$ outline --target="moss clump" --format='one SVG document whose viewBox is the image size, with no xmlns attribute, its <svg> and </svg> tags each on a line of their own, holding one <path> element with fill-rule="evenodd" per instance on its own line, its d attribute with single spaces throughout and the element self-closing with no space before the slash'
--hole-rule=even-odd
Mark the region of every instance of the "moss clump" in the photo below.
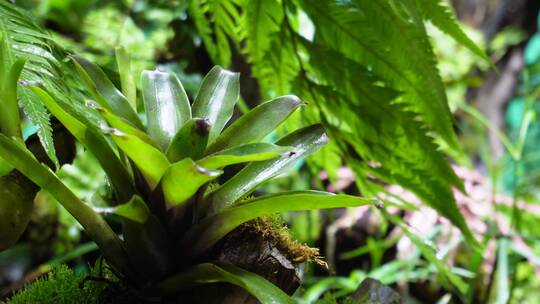
<svg viewBox="0 0 540 304">
<path fill-rule="evenodd" d="M 297 264 L 305 262 L 314 262 L 320 265 L 326 266 L 326 263 L 321 256 L 318 248 L 312 248 L 295 240 L 292 239 L 288 229 L 281 217 L 277 216 L 268 216 L 258 218 L 243 225 L 240 229 L 245 229 L 256 233 L 260 235 L 279 249 L 292 263 Z"/>
<path fill-rule="evenodd" d="M 25 304 L 29 303 L 52 304 L 70 304 L 76 302 L 82 304 L 90 304 L 99 303 L 100 294 L 106 287 L 108 283 L 85 279 L 85 274 L 76 274 L 71 269 L 64 265 L 60 265 L 54 267 L 46 276 L 37 280 L 20 291 L 5 303 L 8 304 Z"/>
</svg>

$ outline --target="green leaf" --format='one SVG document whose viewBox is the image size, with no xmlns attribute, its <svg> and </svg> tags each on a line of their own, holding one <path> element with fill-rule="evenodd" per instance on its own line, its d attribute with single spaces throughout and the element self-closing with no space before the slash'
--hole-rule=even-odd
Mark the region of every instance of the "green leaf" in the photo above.
<svg viewBox="0 0 540 304">
<path fill-rule="evenodd" d="M 194 266 L 157 284 L 156 289 L 159 294 L 171 294 L 203 284 L 223 282 L 233 284 L 242 288 L 259 300 L 263 304 L 273 304 L 277 303 L 284 304 L 292 304 L 297 303 L 280 289 L 259 275 L 252 273 L 230 264 L 221 264 L 203 263 Z"/>
<path fill-rule="evenodd" d="M 239 98 L 239 74 L 225 70 L 216 65 L 205 77 L 193 104 L 193 117 L 207 119 L 211 127 L 209 135 L 208 142 L 211 143 L 216 139 L 226 124 L 232 116 L 234 107 Z"/>
<path fill-rule="evenodd" d="M 1 177 L 7 174 L 13 170 L 13 168 L 9 163 L 5 161 L 0 157 L 0 177 Z"/>
<path fill-rule="evenodd" d="M 245 31 L 246 41 L 244 50 L 249 56 L 248 58 L 250 62 L 257 62 L 262 60 L 270 48 L 272 34 L 280 31 L 282 21 L 284 14 L 280 4 L 278 1 L 270 0 L 252 0 L 244 2 L 243 17 L 242 27 Z"/>
<path fill-rule="evenodd" d="M 102 133 L 95 129 L 92 124 L 86 121 L 84 123 L 79 120 L 66 111 L 72 107 L 66 104 L 59 105 L 46 91 L 38 87 L 30 86 L 30 88 L 47 108 L 78 141 L 87 147 L 98 160 L 103 170 L 107 173 L 119 201 L 128 201 L 135 192 L 132 179 L 125 167 L 105 138 Z"/>
<path fill-rule="evenodd" d="M 163 72 L 157 71 L 143 71 L 142 76 L 142 89 L 147 121 L 148 134 L 161 146 L 163 150 L 166 150 L 171 140 L 182 126 L 191 118 L 191 111 L 188 98 L 184 89 L 177 77 L 173 74 Z"/>
<path fill-rule="evenodd" d="M 237 21 L 241 20 L 238 10 L 238 6 L 244 1 L 238 0 L 188 0 L 188 10 L 190 15 L 193 19 L 202 40 L 213 62 L 222 65 L 226 67 L 230 65 L 231 57 L 231 48 L 229 45 L 229 39 L 235 42 L 239 42 L 240 35 Z"/>
<path fill-rule="evenodd" d="M 300 106 L 304 103 L 295 96 L 290 95 L 277 98 L 259 105 L 241 117 L 233 123 L 225 130 L 207 150 L 207 154 L 215 152 L 224 149 L 248 143 L 261 139 L 274 130 L 284 121 Z"/>
<path fill-rule="evenodd" d="M 163 175 L 161 181 L 161 185 L 165 200 L 168 208 L 176 207 L 184 203 L 199 190 L 200 187 L 209 181 L 214 179 L 223 173 L 221 170 L 209 170 L 202 167 L 189 158 L 187 158 L 171 165 Z"/>
<path fill-rule="evenodd" d="M 209 169 L 213 169 L 222 168 L 229 165 L 241 163 L 261 161 L 275 158 L 283 155 L 287 153 L 294 153 L 292 147 L 283 147 L 268 143 L 253 143 L 239 146 L 224 150 L 210 155 L 196 162 L 203 167 Z"/>
<path fill-rule="evenodd" d="M 288 135 L 276 143 L 281 146 L 288 146 L 292 147 L 294 152 L 278 158 L 249 164 L 206 198 L 204 203 L 209 205 L 209 212 L 212 213 L 232 204 L 242 197 L 248 194 L 262 183 L 274 177 L 288 168 L 299 160 L 304 158 L 320 149 L 323 145 L 327 143 L 327 138 L 324 129 L 321 125 L 314 125 L 298 130 Z"/>
<path fill-rule="evenodd" d="M 312 191 L 292 191 L 275 194 L 265 195 L 222 210 L 215 214 L 205 218 L 199 223 L 192 227 L 187 233 L 183 243 L 186 248 L 191 248 L 189 252 L 190 258 L 195 257 L 203 253 L 217 242 L 228 233 L 240 225 L 250 220 L 263 216 L 282 212 L 332 208 L 353 207 L 370 204 L 369 200 L 359 197 L 347 195 L 336 195 L 328 192 Z"/>
<path fill-rule="evenodd" d="M 301 78 L 294 82 L 296 91 L 306 100 L 314 100 L 326 119 L 327 129 L 343 152 L 348 165 L 355 170 L 357 181 L 366 180 L 371 175 L 392 184 L 399 184 L 411 190 L 420 197 L 422 201 L 435 209 L 462 230 L 468 241 L 475 242 L 453 197 L 452 186 L 463 190 L 463 184 L 427 132 L 426 126 L 417 120 L 417 116 L 402 105 L 394 101 L 398 95 L 396 91 L 379 85 L 382 80 L 374 75 L 367 69 L 357 63 L 322 45 L 303 42 L 312 57 L 309 71 L 313 78 L 323 83 L 323 85 Z M 359 155 L 361 159 L 377 162 L 378 166 L 365 166 L 350 151 Z M 370 191 L 364 182 L 361 191 Z"/>
<path fill-rule="evenodd" d="M 70 189 L 66 187 L 48 167 L 38 162 L 31 153 L 20 143 L 0 133 L 0 156 L 38 186 L 47 191 L 80 223 L 91 238 L 97 243 L 105 257 L 112 265 L 123 273 L 128 274 L 132 272 L 127 263 L 127 259 L 121 242 L 117 236 L 104 219 L 100 216 L 90 207 L 82 202 Z"/>
<path fill-rule="evenodd" d="M 0 1 L 0 36 L 4 38 L 1 48 L 2 60 L 1 66 L 9 67 L 17 60 L 22 58 L 27 60 L 20 79 L 26 82 L 36 82 L 40 83 L 57 97 L 66 101 L 75 102 L 82 99 L 78 91 L 79 86 L 74 69 L 66 61 L 66 52 L 58 46 L 50 35 L 34 22 L 35 18 L 26 11 L 18 8 L 11 1 Z M 17 92 L 19 101 L 27 118 L 37 129 L 39 139 L 49 158 L 58 166 L 58 160 L 55 154 L 52 131 L 49 114 L 36 96 L 23 87 Z M 8 74 L 5 69 L 0 68 L 0 74 Z"/>
<path fill-rule="evenodd" d="M 169 166 L 170 164 L 166 156 L 157 148 L 145 142 L 138 137 L 133 135 L 124 133 L 115 129 L 110 130 L 113 140 L 124 153 L 133 161 L 144 177 L 146 181 L 152 190 L 156 188 L 161 178 Z"/>
<path fill-rule="evenodd" d="M 78 72 L 85 83 L 88 90 L 100 105 L 114 114 L 125 119 L 139 129 L 143 129 L 142 124 L 137 114 L 131 106 L 125 96 L 116 88 L 99 66 L 79 56 L 74 56 L 73 59 Z"/>
<path fill-rule="evenodd" d="M 112 213 L 119 216 L 132 221 L 140 224 L 144 224 L 148 219 L 151 214 L 149 209 L 145 202 L 138 195 L 134 195 L 130 201 L 126 203 L 113 207 Z"/>
<path fill-rule="evenodd" d="M 109 126 L 122 132 L 133 135 L 137 137 L 146 143 L 151 145 L 159 149 L 160 148 L 155 141 L 151 138 L 143 131 L 135 127 L 131 124 L 120 117 L 113 114 L 109 111 L 91 102 L 87 102 L 88 106 L 96 109 L 107 122 Z"/>
<path fill-rule="evenodd" d="M 389 1 L 363 1 L 359 0 L 345 1 L 323 0 L 319 1 L 302 1 L 302 6 L 317 28 L 314 40 L 324 44 L 339 52 L 342 56 L 361 64 L 375 74 L 388 86 L 404 93 L 399 100 L 407 105 L 407 110 L 413 111 L 454 150 L 460 151 L 460 146 L 453 128 L 453 120 L 449 107 L 443 83 L 437 69 L 435 56 L 429 41 L 422 18 L 415 0 Z"/>
<path fill-rule="evenodd" d="M 494 67 L 493 63 L 483 50 L 474 43 L 463 31 L 455 18 L 453 13 L 446 3 L 446 1 L 440 0 L 420 0 L 418 2 L 425 18 L 431 21 L 439 29 L 467 48 L 472 52 L 483 59 L 493 67 Z"/>
<path fill-rule="evenodd" d="M 209 133 L 211 127 L 206 119 L 197 118 L 193 118 L 186 123 L 177 133 L 171 142 L 166 153 L 168 158 L 171 162 L 175 162 L 185 158 L 191 158 L 196 160 L 203 156 L 207 145 Z"/>
<path fill-rule="evenodd" d="M 130 56 L 125 47 L 117 47 L 115 51 L 117 64 L 120 77 L 121 85 L 122 92 L 129 102 L 132 108 L 135 112 L 137 111 L 136 92 L 136 86 L 133 77 L 131 73 L 131 67 Z"/>
<path fill-rule="evenodd" d="M 17 83 L 26 62 L 26 59 L 19 59 L 14 62 L 9 71 L 6 78 L 0 84 L 1 88 L 0 97 L 0 131 L 10 137 L 15 137 L 22 141 L 22 138 L 20 116 L 17 98 Z M 2 40 L 0 40 L 0 46 L 5 47 Z"/>
</svg>

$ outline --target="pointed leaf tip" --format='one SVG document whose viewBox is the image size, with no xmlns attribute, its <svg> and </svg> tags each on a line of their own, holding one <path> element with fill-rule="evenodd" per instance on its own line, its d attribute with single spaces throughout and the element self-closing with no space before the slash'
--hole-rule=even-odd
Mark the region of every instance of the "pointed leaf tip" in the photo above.
<svg viewBox="0 0 540 304">
<path fill-rule="evenodd" d="M 191 118 L 191 109 L 187 95 L 181 83 L 174 74 L 156 70 L 152 71 L 146 70 L 142 72 L 142 83 L 143 97 L 148 123 L 148 134 L 165 150 L 168 146 L 171 140 L 182 126 Z"/>
</svg>

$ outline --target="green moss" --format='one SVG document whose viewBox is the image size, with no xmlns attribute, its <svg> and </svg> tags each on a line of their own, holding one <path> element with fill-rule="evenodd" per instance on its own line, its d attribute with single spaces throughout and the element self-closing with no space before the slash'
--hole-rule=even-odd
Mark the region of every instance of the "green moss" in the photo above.
<svg viewBox="0 0 540 304">
<path fill-rule="evenodd" d="M 297 264 L 305 262 L 314 262 L 321 265 L 326 265 L 322 257 L 320 256 L 318 248 L 313 248 L 292 239 L 288 229 L 282 218 L 278 215 L 274 216 L 267 216 L 255 219 L 243 225 L 242 229 L 246 229 L 261 235 L 265 239 L 274 244 L 292 263 Z"/>
<path fill-rule="evenodd" d="M 6 304 L 24 304 L 28 303 L 53 304 L 67 304 L 76 302 L 80 304 L 91 303 L 99 303 L 99 298 L 102 291 L 106 288 L 107 284 L 102 282 L 98 282 L 93 280 L 85 280 L 86 275 L 74 273 L 71 269 L 64 265 L 54 266 L 51 272 L 48 273 L 46 277 L 41 278 L 27 286 L 12 297 Z"/>
</svg>

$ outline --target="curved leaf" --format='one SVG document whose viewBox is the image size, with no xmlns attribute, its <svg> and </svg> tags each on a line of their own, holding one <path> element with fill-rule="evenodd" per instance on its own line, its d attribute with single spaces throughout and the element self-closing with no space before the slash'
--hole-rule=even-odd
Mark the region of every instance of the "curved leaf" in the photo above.
<svg viewBox="0 0 540 304">
<path fill-rule="evenodd" d="M 138 128 L 143 129 L 142 124 L 137 114 L 130 105 L 128 100 L 126 98 L 114 85 L 99 66 L 79 56 L 74 56 L 73 58 L 76 67 L 81 77 L 84 81 L 88 90 L 100 105 L 110 111 L 114 114 L 125 119 Z"/>
<path fill-rule="evenodd" d="M 262 183 L 274 177 L 288 168 L 297 161 L 304 158 L 320 149 L 328 140 L 323 127 L 320 125 L 313 125 L 308 127 L 298 130 L 288 135 L 277 142 L 278 145 L 292 147 L 294 152 L 278 158 L 249 164 L 215 191 L 208 196 L 205 200 L 210 213 L 215 212 L 222 208 L 232 204 L 243 196 L 249 193 Z"/>
<path fill-rule="evenodd" d="M 143 97 L 147 119 L 147 124 L 148 134 L 165 150 L 168 146 L 171 140 L 182 126 L 191 118 L 191 111 L 189 101 L 183 86 L 175 75 L 158 71 L 150 71 L 146 70 L 142 72 L 142 85 Z"/>
<path fill-rule="evenodd" d="M 74 102 L 81 99 L 78 90 L 79 84 L 76 73 L 70 64 L 65 62 L 66 52 L 60 48 L 49 34 L 34 22 L 35 18 L 26 11 L 20 9 L 10 1 L 0 1 L 0 35 L 3 39 L 0 55 L 1 59 L 0 66 L 9 66 L 19 59 L 23 58 L 27 60 L 21 76 L 22 80 L 30 82 L 39 82 L 57 98 L 61 98 L 66 101 Z M 58 165 L 58 160 L 55 153 L 52 130 L 50 123 L 50 117 L 46 110 L 37 97 L 23 87 L 17 92 L 19 101 L 28 119 L 36 128 L 39 139 L 45 151 L 54 164 Z M 0 74 L 8 72 L 0 68 Z"/>
<path fill-rule="evenodd" d="M 351 207 L 370 204 L 370 200 L 358 197 L 347 195 L 336 195 L 328 192 L 312 191 L 292 191 L 262 196 L 232 207 L 223 210 L 202 220 L 188 231 L 183 241 L 183 245 L 191 249 L 189 253 L 191 258 L 201 254 L 211 247 L 228 233 L 243 223 L 256 218 L 281 212 L 332 208 Z"/>
<path fill-rule="evenodd" d="M 207 150 L 207 154 L 215 152 L 226 148 L 233 147 L 252 142 L 261 139 L 274 130 L 301 105 L 304 104 L 298 97 L 291 95 L 287 95 L 272 100 L 259 105 L 241 117 L 229 126 L 216 140 Z"/>
<path fill-rule="evenodd" d="M 138 137 L 133 135 L 124 133 L 115 129 L 111 129 L 111 135 L 114 141 L 118 146 L 135 164 L 142 174 L 152 190 L 158 185 L 159 181 L 169 166 L 170 164 L 166 156 L 159 150 L 155 147 L 145 142 Z"/>
<path fill-rule="evenodd" d="M 146 143 L 151 145 L 159 149 L 160 148 L 155 141 L 151 138 L 144 132 L 123 119 L 113 114 L 109 111 L 103 108 L 91 103 L 89 103 L 90 106 L 96 109 L 107 122 L 109 126 L 122 132 L 133 135 L 137 137 Z"/>
<path fill-rule="evenodd" d="M 0 131 L 10 137 L 15 137 L 22 141 L 22 136 L 20 122 L 20 116 L 17 98 L 17 83 L 26 62 L 26 59 L 18 59 L 11 66 L 4 80 L 0 78 L 1 83 L 0 84 L 1 89 L 0 96 Z M 0 37 L 0 48 L 3 43 Z M 0 56 L 0 60 L 2 60 L 2 56 Z"/>
<path fill-rule="evenodd" d="M 112 265 L 125 274 L 133 273 L 128 265 L 127 258 L 121 241 L 103 218 L 96 213 L 93 209 L 84 203 L 68 188 L 67 188 L 49 168 L 38 162 L 28 150 L 20 143 L 5 136 L 6 135 L 0 134 L 0 156 L 33 182 L 43 189 L 48 191 L 84 228 L 87 233 L 98 245 L 106 258 Z"/>
<path fill-rule="evenodd" d="M 420 0 L 418 3 L 426 19 L 430 20 L 435 26 L 461 44 L 467 48 L 472 52 L 483 59 L 493 67 L 494 67 L 493 63 L 483 50 L 474 43 L 463 31 L 459 25 L 453 13 L 447 5 L 445 1 L 437 0 Z"/>
<path fill-rule="evenodd" d="M 211 127 L 208 142 L 211 143 L 216 139 L 226 124 L 232 116 L 234 107 L 239 98 L 239 74 L 224 69 L 215 65 L 205 77 L 193 104 L 193 117 L 202 118 L 207 119 Z"/>
<path fill-rule="evenodd" d="M 189 158 L 187 158 L 171 165 L 164 174 L 161 180 L 162 191 L 168 208 L 176 207 L 184 203 L 199 190 L 200 187 L 206 183 L 222 174 L 224 172 L 217 170 L 209 170 L 202 167 Z"/>
<path fill-rule="evenodd" d="M 107 174 L 116 193 L 119 201 L 127 201 L 135 192 L 131 177 L 126 168 L 111 147 L 102 133 L 98 131 L 90 124 L 86 124 L 80 121 L 67 112 L 63 107 L 70 107 L 64 103 L 61 107 L 46 91 L 38 87 L 30 86 L 30 89 L 40 98 L 42 102 L 47 108 L 66 128 L 78 141 L 87 147 L 98 160 L 103 169 Z"/>
<path fill-rule="evenodd" d="M 119 216 L 129 220 L 140 224 L 144 224 L 148 219 L 151 215 L 147 205 L 138 195 L 134 195 L 130 201 L 126 203 L 117 206 L 113 208 L 112 213 Z"/>
<path fill-rule="evenodd" d="M 186 123 L 177 133 L 171 142 L 166 152 L 167 156 L 171 162 L 175 162 L 185 158 L 191 158 L 196 160 L 203 156 L 205 150 L 207 145 L 209 133 L 211 127 L 207 119 L 197 118 L 193 118 Z"/>
<path fill-rule="evenodd" d="M 131 66 L 130 57 L 125 47 L 117 47 L 115 51 L 117 64 L 121 83 L 122 92 L 129 102 L 131 106 L 135 112 L 137 111 L 136 92 L 136 86 L 133 77 L 131 73 Z"/>
<path fill-rule="evenodd" d="M 210 155 L 196 162 L 203 167 L 209 169 L 215 169 L 234 164 L 249 162 L 261 161 L 275 158 L 283 155 L 287 153 L 294 153 L 292 147 L 284 147 L 268 143 L 253 143 L 239 146 L 224 150 Z"/>
<path fill-rule="evenodd" d="M 185 289 L 191 288 L 198 285 L 211 283 L 224 282 L 236 285 L 242 288 L 258 299 L 263 304 L 293 304 L 296 302 L 280 289 L 259 275 L 252 273 L 230 264 L 221 264 L 203 263 L 194 266 L 161 282 L 155 287 L 158 293 L 163 294 L 172 294 Z"/>
</svg>

